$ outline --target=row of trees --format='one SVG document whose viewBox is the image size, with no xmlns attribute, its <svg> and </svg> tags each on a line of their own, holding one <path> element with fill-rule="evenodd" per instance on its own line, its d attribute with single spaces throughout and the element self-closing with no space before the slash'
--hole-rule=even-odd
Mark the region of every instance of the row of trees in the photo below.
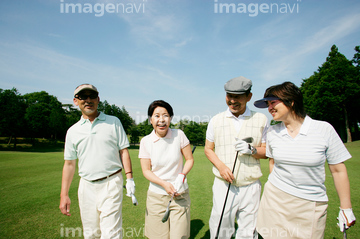
<svg viewBox="0 0 360 239">
<path fill-rule="evenodd" d="M 71 104 L 63 104 L 54 96 L 50 95 L 44 91 L 31 93 L 22 95 L 15 88 L 4 90 L 0 88 L 0 109 L 3 114 L 0 120 L 0 136 L 9 137 L 9 143 L 13 142 L 15 149 L 17 142 L 17 138 L 22 137 L 29 138 L 32 142 L 36 138 L 43 138 L 55 140 L 64 140 L 68 128 L 79 120 L 81 116 L 81 112 Z M 152 130 L 152 126 L 147 120 L 137 125 L 126 110 L 124 106 L 121 108 L 105 101 L 99 103 L 98 110 L 107 114 L 116 116 L 120 119 L 127 134 L 130 135 L 130 140 L 133 145 L 139 143 L 140 137 L 149 134 Z M 177 124 L 171 126 L 184 130 L 191 142 L 198 145 L 204 143 L 207 123 L 200 123 L 185 121 L 181 121 Z"/>
<path fill-rule="evenodd" d="M 329 54 L 325 61 L 312 76 L 303 80 L 300 88 L 304 96 L 304 102 L 306 110 L 309 116 L 315 119 L 326 121 L 332 124 L 344 142 L 351 142 L 360 138 L 359 132 L 360 112 L 359 110 L 360 106 L 360 46 L 355 46 L 355 53 L 352 60 L 348 60 L 344 55 L 339 52 L 337 46 L 333 45 Z"/>
<path fill-rule="evenodd" d="M 360 103 L 360 46 L 355 47 L 355 54 L 352 60 L 348 60 L 344 55 L 339 52 L 338 48 L 334 45 L 325 61 L 312 76 L 303 80 L 300 88 L 304 96 L 304 102 L 307 113 L 312 118 L 326 121 L 332 124 L 344 142 L 360 138 L 359 131 L 360 113 L 359 109 Z M 0 89 L 0 111 L 3 115 L 0 119 L 0 136 L 10 137 L 16 148 L 16 137 L 55 139 L 64 140 L 66 130 L 80 118 L 81 112 L 71 104 L 64 105 L 55 97 L 44 91 L 22 95 L 14 88 L 5 90 Z M 118 117 L 121 121 L 127 134 L 130 135 L 130 140 L 132 144 L 138 143 L 141 136 L 149 134 L 152 130 L 151 124 L 146 120 L 138 124 L 130 117 L 124 106 L 120 108 L 105 101 L 99 103 L 99 111 Z M 183 120 L 172 126 L 183 130 L 192 143 L 198 145 L 204 144 L 207 124 Z"/>
</svg>

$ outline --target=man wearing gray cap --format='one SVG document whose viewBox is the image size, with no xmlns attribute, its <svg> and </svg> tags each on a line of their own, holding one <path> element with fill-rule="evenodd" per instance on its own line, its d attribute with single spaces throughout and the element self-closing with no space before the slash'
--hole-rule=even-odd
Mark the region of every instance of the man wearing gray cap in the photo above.
<svg viewBox="0 0 360 239">
<path fill-rule="evenodd" d="M 78 192 L 80 212 L 83 226 L 83 238 L 122 238 L 122 218 L 123 178 L 121 172 L 123 169 L 127 178 L 126 182 L 127 196 L 132 196 L 135 192 L 135 184 L 132 175 L 132 168 L 130 156 L 128 151 L 129 143 L 126 134 L 120 121 L 117 117 L 111 116 L 98 111 L 97 107 L 100 101 L 97 88 L 89 84 L 82 84 L 75 89 L 74 94 L 74 104 L 79 107 L 82 113 L 82 117 L 79 121 L 69 128 L 66 135 L 64 157 L 65 161 L 63 169 L 60 204 L 59 208 L 64 215 L 70 216 L 70 205 L 69 190 L 75 170 L 76 162 L 77 158 L 79 162 L 78 172 L 81 177 Z"/>
<path fill-rule="evenodd" d="M 262 175 L 260 167 L 260 158 L 266 158 L 265 154 L 266 130 L 268 126 L 268 122 L 267 117 L 263 114 L 252 111 L 250 111 L 246 104 L 251 100 L 252 95 L 251 90 L 252 84 L 251 80 L 241 76 L 230 80 L 225 85 L 227 110 L 214 116 L 209 122 L 206 134 L 205 154 L 210 161 L 214 166 L 213 171 L 215 178 L 213 186 L 213 206 L 209 223 L 211 238 L 231 238 L 231 236 L 236 236 L 236 238 L 257 238 L 258 236 L 255 230 L 257 213 L 261 194 L 261 184 L 259 179 Z M 238 228 L 235 234 L 235 216 L 237 220 Z"/>
</svg>

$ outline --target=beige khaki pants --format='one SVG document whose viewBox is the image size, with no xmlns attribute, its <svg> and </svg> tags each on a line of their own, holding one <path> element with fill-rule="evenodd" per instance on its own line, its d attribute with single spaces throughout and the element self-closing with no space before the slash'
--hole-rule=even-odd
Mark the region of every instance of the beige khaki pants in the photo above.
<svg viewBox="0 0 360 239">
<path fill-rule="evenodd" d="M 122 215 L 123 179 L 121 173 L 119 173 L 109 178 L 98 182 L 91 182 L 81 179 L 80 182 L 78 192 L 79 203 L 81 218 L 83 226 L 83 235 L 85 239 L 90 239 L 99 238 L 103 239 L 107 238 L 122 238 Z"/>
<path fill-rule="evenodd" d="M 184 193 L 177 197 L 171 202 L 170 207 L 170 212 L 169 219 L 165 223 L 161 222 L 165 212 L 169 201 L 171 197 L 168 195 L 163 195 L 148 191 L 147 196 L 146 206 L 145 223 L 145 236 L 151 239 L 185 239 L 190 237 L 190 201 L 189 190 L 186 190 Z"/>
<path fill-rule="evenodd" d="M 319 202 L 311 201 L 299 198 L 286 193 L 272 185 L 269 181 L 265 185 L 263 195 L 261 199 L 256 228 L 259 234 L 265 239 L 278 239 L 282 238 L 291 239 L 319 239 L 324 238 L 324 234 L 326 221 L 327 206 L 327 202 Z"/>
</svg>

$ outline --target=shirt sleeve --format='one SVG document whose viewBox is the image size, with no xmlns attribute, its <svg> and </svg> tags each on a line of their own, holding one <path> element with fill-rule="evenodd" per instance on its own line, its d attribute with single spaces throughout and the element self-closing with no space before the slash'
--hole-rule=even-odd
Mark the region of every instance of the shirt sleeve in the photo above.
<svg viewBox="0 0 360 239">
<path fill-rule="evenodd" d="M 130 145 L 125 131 L 120 120 L 117 119 L 117 128 L 119 137 L 118 146 L 119 150 L 121 150 L 125 148 L 128 148 Z"/>
<path fill-rule="evenodd" d="M 272 129 L 271 131 L 272 128 L 269 127 L 267 130 L 266 137 L 266 157 L 270 158 L 274 158 L 272 152 L 270 139 L 272 138 L 270 137 L 269 137 L 271 133 Z"/>
<path fill-rule="evenodd" d="M 261 143 L 266 143 L 267 133 L 267 132 L 269 128 L 269 122 L 267 121 L 262 133 L 262 138 Z"/>
<path fill-rule="evenodd" d="M 70 136 L 69 130 L 66 135 L 64 151 L 64 159 L 67 160 L 76 160 L 77 158 L 77 153 L 76 149 L 74 145 L 71 141 Z"/>
<path fill-rule="evenodd" d="M 335 130 L 332 126 L 333 125 L 328 124 L 328 128 L 329 136 L 327 137 L 328 143 L 328 147 L 326 150 L 326 156 L 328 164 L 337 164 L 345 161 L 351 157 L 350 153 L 348 151 L 339 136 Z"/>
<path fill-rule="evenodd" d="M 150 159 L 151 157 L 149 152 L 146 147 L 146 143 L 145 145 L 146 139 L 148 137 L 144 137 L 140 142 L 139 153 L 138 157 L 141 159 L 143 158 L 144 159 Z"/>
<path fill-rule="evenodd" d="M 190 142 L 183 131 L 181 130 L 179 130 L 180 141 L 180 145 L 181 149 L 182 149 L 188 145 L 190 144 Z"/>
<path fill-rule="evenodd" d="M 214 142 L 214 137 L 213 122 L 213 118 L 211 119 L 210 120 L 207 127 L 206 136 L 206 140 L 211 141 L 209 142 Z"/>
</svg>

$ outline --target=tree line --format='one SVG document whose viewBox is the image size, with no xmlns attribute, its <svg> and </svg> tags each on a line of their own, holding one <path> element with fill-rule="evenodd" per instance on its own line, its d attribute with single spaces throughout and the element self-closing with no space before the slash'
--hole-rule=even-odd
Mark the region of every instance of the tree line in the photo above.
<svg viewBox="0 0 360 239">
<path fill-rule="evenodd" d="M 360 46 L 355 47 L 355 53 L 352 60 L 348 60 L 344 55 L 339 52 L 337 46 L 333 45 L 325 61 L 312 76 L 303 80 L 300 88 L 304 96 L 304 102 L 306 111 L 309 116 L 315 119 L 326 121 L 332 124 L 344 142 L 349 142 L 359 139 L 360 105 Z"/>
<path fill-rule="evenodd" d="M 15 87 L 11 89 L 0 89 L 0 109 L 3 114 L 0 121 L 0 136 L 9 138 L 8 142 L 13 144 L 15 149 L 16 147 L 18 138 L 28 138 L 33 144 L 36 138 L 43 138 L 56 141 L 57 140 L 64 141 L 67 129 L 79 120 L 81 116 L 81 111 L 76 107 L 71 104 L 63 104 L 54 96 L 44 91 L 25 94 L 21 95 Z M 152 130 L 152 126 L 148 120 L 136 124 L 123 105 L 121 108 L 112 103 L 112 105 L 105 100 L 100 102 L 98 106 L 98 110 L 106 114 L 118 117 L 122 123 L 125 131 L 129 136 L 131 144 L 136 144 L 140 142 L 140 137 L 149 134 Z M 185 132 L 192 144 L 199 145 L 205 143 L 205 135 L 207 123 L 198 123 L 184 120 L 170 127 L 180 128 Z"/>
<path fill-rule="evenodd" d="M 326 60 L 311 77 L 303 79 L 300 88 L 304 96 L 305 109 L 308 115 L 314 119 L 323 120 L 332 124 L 344 142 L 359 139 L 360 105 L 360 46 L 356 46 L 353 59 L 349 60 L 339 52 L 337 46 L 333 45 Z M 0 122 L 0 136 L 9 138 L 16 148 L 17 137 L 24 137 L 32 140 L 36 138 L 44 138 L 54 140 L 64 140 L 67 129 L 81 118 L 81 112 L 71 104 L 63 104 L 54 96 L 44 91 L 21 95 L 15 87 L 11 89 L 0 89 L 0 108 L 2 115 Z M 130 137 L 131 144 L 139 143 L 140 137 L 149 134 L 152 130 L 152 126 L 147 119 L 137 125 L 124 107 L 119 107 L 106 101 L 99 103 L 99 111 L 118 117 L 121 121 L 126 132 Z M 207 123 L 183 120 L 170 127 L 182 129 L 193 144 L 202 146 L 205 142 Z"/>
</svg>

